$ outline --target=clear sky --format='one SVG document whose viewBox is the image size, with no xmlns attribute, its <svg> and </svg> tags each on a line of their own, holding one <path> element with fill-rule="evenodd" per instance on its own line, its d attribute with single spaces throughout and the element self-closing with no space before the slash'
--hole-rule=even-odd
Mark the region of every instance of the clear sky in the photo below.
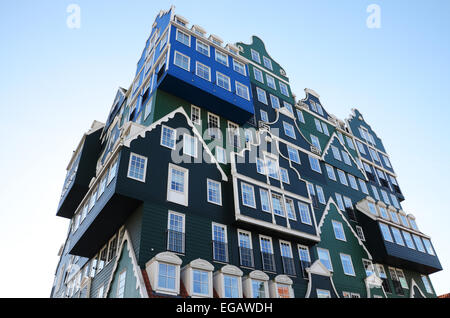
<svg viewBox="0 0 450 318">
<path fill-rule="evenodd" d="M 57 253 L 66 236 L 68 221 L 55 216 L 68 162 L 83 133 L 89 128 L 93 120 L 105 121 L 118 86 L 129 87 L 135 68 L 155 17 L 161 9 L 167 10 L 173 3 L 176 7 L 176 12 L 224 39 L 226 43 L 249 42 L 252 35 L 257 35 L 263 39 L 271 56 L 286 69 L 293 89 L 299 99 L 304 97 L 304 88 L 311 88 L 318 92 L 326 109 L 340 118 L 347 118 L 351 108 L 357 107 L 383 140 L 399 178 L 400 185 L 407 199 L 403 204 L 405 211 L 416 215 L 420 229 L 431 236 L 445 271 L 431 276 L 438 294 L 450 293 L 450 215 L 447 200 L 449 195 L 450 141 L 448 132 L 450 115 L 450 0 L 411 1 L 320 0 L 308 1 L 208 1 L 88 0 L 17 0 L 0 2 L 0 121 L 0 161 L 0 297 L 49 297 L 58 258 Z M 381 11 L 381 29 L 369 29 L 366 24 L 368 4 L 379 4 Z M 75 2 L 81 9 L 81 28 L 68 29 L 66 7 Z"/>
</svg>

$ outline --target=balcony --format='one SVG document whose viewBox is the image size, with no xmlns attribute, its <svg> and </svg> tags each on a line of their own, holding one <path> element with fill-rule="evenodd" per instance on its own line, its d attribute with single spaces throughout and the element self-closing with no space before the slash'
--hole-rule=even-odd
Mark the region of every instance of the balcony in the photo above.
<svg viewBox="0 0 450 318">
<path fill-rule="evenodd" d="M 72 218 L 78 206 L 89 189 L 89 184 L 91 180 L 95 176 L 97 160 L 101 150 L 101 146 L 100 137 L 103 125 L 94 121 L 93 127 L 90 132 L 86 133 L 81 140 L 72 160 L 71 161 L 71 168 L 69 168 L 62 195 L 58 206 L 56 216 L 67 218 Z"/>
<path fill-rule="evenodd" d="M 363 229 L 366 234 L 366 245 L 371 253 L 375 262 L 386 264 L 396 267 L 404 268 L 412 270 L 428 275 L 443 269 L 430 240 L 427 236 L 416 229 L 404 225 L 386 214 L 382 216 L 373 200 L 364 199 L 358 203 L 356 207 L 361 213 L 358 214 L 358 220 Z M 395 211 L 391 206 L 390 212 L 399 215 Z"/>
</svg>

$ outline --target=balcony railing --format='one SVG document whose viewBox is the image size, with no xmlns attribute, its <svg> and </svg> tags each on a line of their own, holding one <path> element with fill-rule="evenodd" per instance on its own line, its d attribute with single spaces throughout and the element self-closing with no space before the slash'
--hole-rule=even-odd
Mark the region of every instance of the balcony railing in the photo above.
<svg viewBox="0 0 450 318">
<path fill-rule="evenodd" d="M 241 266 L 250 267 L 254 267 L 253 254 L 253 250 L 249 248 L 241 247 L 239 247 L 240 262 Z"/>
<path fill-rule="evenodd" d="M 169 230 L 167 232 L 167 250 L 173 252 L 183 254 L 185 253 L 185 234 L 181 232 L 177 231 Z"/>
<path fill-rule="evenodd" d="M 275 264 L 274 255 L 273 253 L 267 253 L 263 252 L 261 253 L 262 257 L 262 262 L 264 272 L 265 271 L 276 272 Z"/>
<path fill-rule="evenodd" d="M 301 260 L 300 263 L 301 270 L 302 274 L 302 277 L 306 279 L 308 278 L 308 274 L 306 270 L 308 268 L 311 266 L 311 262 L 307 261 L 305 261 Z"/>
<path fill-rule="evenodd" d="M 292 276 L 294 276 L 296 275 L 294 259 L 290 257 L 282 257 L 282 261 L 284 274 Z"/>
<path fill-rule="evenodd" d="M 224 242 L 218 241 L 214 241 L 212 242 L 213 248 L 213 259 L 216 261 L 227 263 L 228 261 L 228 244 Z"/>
</svg>

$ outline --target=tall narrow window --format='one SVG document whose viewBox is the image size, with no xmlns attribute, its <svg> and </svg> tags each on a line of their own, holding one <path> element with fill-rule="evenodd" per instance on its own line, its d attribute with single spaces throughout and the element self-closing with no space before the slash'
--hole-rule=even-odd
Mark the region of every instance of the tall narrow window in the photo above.
<svg viewBox="0 0 450 318">
<path fill-rule="evenodd" d="M 218 205 L 222 205 L 221 188 L 221 184 L 218 182 L 211 180 L 208 179 L 207 182 L 208 198 L 208 202 L 211 203 Z"/>
<path fill-rule="evenodd" d="M 298 150 L 290 146 L 287 146 L 288 154 L 290 160 L 296 163 L 301 164 L 299 155 Z"/>
<path fill-rule="evenodd" d="M 193 106 L 191 108 L 191 119 L 193 123 L 197 125 L 201 125 L 201 109 L 199 107 Z"/>
<path fill-rule="evenodd" d="M 176 203 L 187 206 L 188 204 L 188 170 L 171 164 L 170 163 L 169 168 L 168 189 L 167 200 Z"/>
<path fill-rule="evenodd" d="M 288 275 L 295 276 L 296 272 L 295 271 L 295 266 L 292 254 L 291 244 L 289 242 L 285 242 L 281 241 L 280 244 L 280 249 L 282 260 L 284 274 Z"/>
<path fill-rule="evenodd" d="M 240 265 L 243 266 L 248 267 L 252 267 L 254 266 L 253 257 L 253 252 L 252 248 L 251 235 L 249 232 L 241 231 L 239 229 L 238 234 L 239 243 Z"/>
<path fill-rule="evenodd" d="M 198 141 L 197 137 L 194 137 L 187 134 L 184 134 L 183 141 L 183 152 L 184 154 L 192 157 L 197 158 L 197 153 L 198 149 L 197 143 L 198 145 Z"/>
<path fill-rule="evenodd" d="M 261 206 L 262 210 L 266 212 L 271 212 L 270 206 L 269 193 L 267 190 L 261 189 L 260 188 L 260 192 Z"/>
<path fill-rule="evenodd" d="M 175 149 L 176 137 L 176 130 L 168 127 L 166 126 L 162 126 L 161 143 L 161 145 L 167 147 L 171 149 Z"/>
<path fill-rule="evenodd" d="M 347 275 L 351 276 L 355 276 L 355 273 L 351 257 L 350 255 L 342 254 L 340 254 L 341 261 L 344 273 Z"/>
<path fill-rule="evenodd" d="M 346 241 L 346 238 L 342 223 L 334 220 L 333 219 L 332 223 L 335 236 L 335 237 L 337 240 Z"/>
<path fill-rule="evenodd" d="M 286 210 L 288 218 L 292 220 L 296 220 L 295 210 L 294 201 L 292 199 L 286 198 L 285 202 Z"/>
<path fill-rule="evenodd" d="M 319 160 L 316 158 L 309 155 L 309 160 L 311 169 L 316 172 L 321 173 L 322 173 Z"/>
<path fill-rule="evenodd" d="M 287 136 L 291 138 L 296 139 L 296 136 L 294 128 L 291 124 L 284 122 L 283 123 L 284 131 Z"/>
<path fill-rule="evenodd" d="M 220 120 L 218 116 L 212 114 L 208 114 L 208 134 L 211 139 L 221 139 L 220 124 Z"/>
<path fill-rule="evenodd" d="M 173 212 L 169 212 L 168 219 L 167 247 L 168 251 L 172 251 L 172 252 L 184 254 L 185 250 L 184 230 L 185 226 L 185 218 L 183 214 Z"/>
<path fill-rule="evenodd" d="M 276 272 L 274 257 L 271 238 L 262 236 L 260 236 L 260 244 L 262 260 L 263 268 L 265 271 Z"/>
<path fill-rule="evenodd" d="M 243 205 L 246 206 L 253 208 L 256 208 L 254 191 L 254 187 L 250 185 L 245 183 L 241 183 L 242 201 Z"/>
<path fill-rule="evenodd" d="M 224 263 L 228 262 L 228 252 L 226 227 L 223 225 L 213 223 L 212 227 L 213 235 L 213 257 L 215 261 L 226 262 Z"/>
<path fill-rule="evenodd" d="M 308 225 L 312 225 L 310 212 L 309 207 L 307 204 L 300 202 L 298 202 L 298 204 L 300 215 L 301 222 Z"/>
<path fill-rule="evenodd" d="M 117 290 L 117 298 L 124 298 L 125 290 L 126 275 L 127 273 L 125 269 L 119 276 L 119 280 Z"/>
<path fill-rule="evenodd" d="M 331 260 L 329 252 L 327 249 L 319 248 L 317 248 L 318 255 L 319 259 L 322 263 L 329 271 L 333 271 L 332 263 Z"/>
</svg>

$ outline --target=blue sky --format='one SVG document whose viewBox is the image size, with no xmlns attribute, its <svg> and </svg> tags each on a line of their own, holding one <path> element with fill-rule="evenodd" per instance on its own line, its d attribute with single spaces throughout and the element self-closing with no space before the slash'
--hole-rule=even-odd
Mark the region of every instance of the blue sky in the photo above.
<svg viewBox="0 0 450 318">
<path fill-rule="evenodd" d="M 0 226 L 1 284 L 0 297 L 49 297 L 59 248 L 66 236 L 68 221 L 55 216 L 67 164 L 77 144 L 94 119 L 104 122 L 118 86 L 128 87 L 132 80 L 137 62 L 155 17 L 160 10 L 176 5 L 176 12 L 224 39 L 226 43 L 249 42 L 252 35 L 257 35 L 263 39 L 271 56 L 285 68 L 291 81 L 291 87 L 299 99 L 304 97 L 304 87 L 318 91 L 327 110 L 343 119 L 349 116 L 351 108 L 357 107 L 383 140 L 399 178 L 400 185 L 407 198 L 403 205 L 406 212 L 416 215 L 420 229 L 431 236 L 445 271 L 431 276 L 438 294 L 450 292 L 450 262 L 449 235 L 450 215 L 446 201 L 448 193 L 450 145 L 448 134 L 450 87 L 450 2 L 445 0 L 415 1 L 352 1 L 348 0 L 290 1 L 240 1 L 238 6 L 225 2 L 196 0 L 186 1 L 91 0 L 51 1 L 16 0 L 0 3 L 0 34 L 2 41 L 0 52 L 0 102 L 1 134 L 0 179 L 1 221 Z M 381 7 L 381 29 L 371 29 L 366 26 L 367 6 L 373 3 Z M 81 7 L 81 29 L 68 29 L 66 8 L 73 2 Z"/>
</svg>

